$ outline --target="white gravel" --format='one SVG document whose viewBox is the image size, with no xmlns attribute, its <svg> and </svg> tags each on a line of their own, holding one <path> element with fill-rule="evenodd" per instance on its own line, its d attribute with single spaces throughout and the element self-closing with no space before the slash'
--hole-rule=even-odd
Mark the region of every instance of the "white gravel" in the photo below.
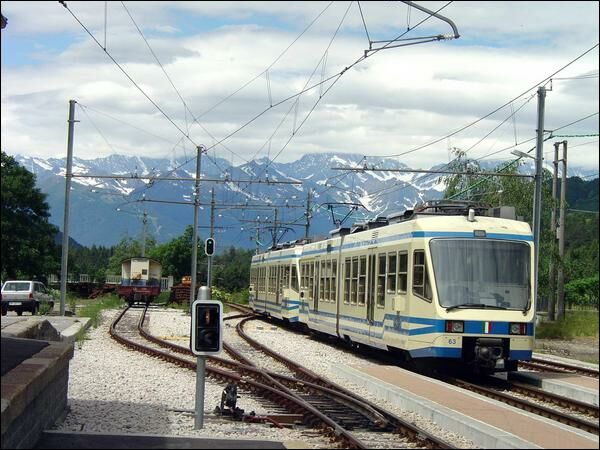
<svg viewBox="0 0 600 450">
<path fill-rule="evenodd" d="M 108 333 L 108 326 L 117 314 L 116 310 L 103 311 L 101 324 L 98 328 L 89 330 L 87 338 L 80 347 L 76 342 L 74 356 L 70 363 L 68 402 L 70 409 L 64 422 L 54 428 L 61 431 L 78 431 L 116 433 L 137 433 L 232 439 L 252 439 L 282 441 L 300 440 L 311 448 L 326 448 L 330 446 L 329 442 L 310 431 L 271 428 L 267 425 L 224 422 L 209 413 L 219 404 L 224 386 L 207 378 L 205 390 L 205 420 L 203 430 L 194 430 L 193 416 L 187 412 L 195 408 L 196 373 L 147 356 L 124 347 L 112 339 Z M 189 317 L 179 311 L 155 312 L 151 311 L 150 330 L 154 335 L 169 336 L 181 345 L 187 346 L 188 342 L 177 338 L 189 333 Z M 263 406 L 249 396 L 243 396 L 237 404 L 248 412 L 254 410 L 259 414 L 266 412 Z"/>
</svg>

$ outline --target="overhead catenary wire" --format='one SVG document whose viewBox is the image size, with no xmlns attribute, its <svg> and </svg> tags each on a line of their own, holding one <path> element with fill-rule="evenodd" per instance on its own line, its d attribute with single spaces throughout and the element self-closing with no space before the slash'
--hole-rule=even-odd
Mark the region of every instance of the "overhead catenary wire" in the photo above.
<svg viewBox="0 0 600 450">
<path fill-rule="evenodd" d="M 406 155 L 418 151 L 447 139 L 473 126 L 489 117 L 502 109 L 537 87 L 549 81 L 553 76 L 562 71 L 598 47 L 598 42 L 595 45 L 591 47 L 550 75 L 535 84 L 507 102 L 496 108 L 490 112 L 470 123 L 442 137 L 436 139 L 430 142 L 416 147 L 407 151 L 396 154 L 386 155 L 378 155 L 372 157 L 397 157 Z"/>
<path fill-rule="evenodd" d="M 385 49 L 393 42 L 406 34 L 409 30 L 407 30 L 384 46 L 372 51 L 372 54 L 368 55 L 366 53 L 360 57 L 351 64 L 332 76 L 312 87 L 320 85 L 333 79 L 333 81 L 324 93 L 318 98 L 306 117 L 301 123 L 298 128 L 299 130 L 310 116 L 321 99 L 339 80 L 347 71 L 364 60 L 380 51 Z M 350 3 L 333 36 L 319 63 L 327 54 L 327 52 L 346 17 L 352 3 Z M 432 14 L 418 22 L 412 29 L 413 30 L 442 10 L 453 2 L 448 2 Z M 283 102 L 300 95 L 313 88 L 306 89 L 306 87 L 312 78 L 319 64 L 316 65 L 303 90 L 299 93 L 281 102 Z M 270 162 L 268 162 L 264 169 L 268 168 L 287 146 L 291 139 L 288 139 L 284 146 Z M 255 117 L 252 121 L 256 120 L 262 113 Z M 244 127 L 251 122 L 248 122 L 242 126 Z"/>
<path fill-rule="evenodd" d="M 357 3 L 360 13 L 362 21 L 366 33 L 368 44 L 369 42 L 369 48 L 371 48 L 371 38 L 370 38 L 366 23 L 362 10 L 361 6 L 360 5 L 360 1 L 357 1 Z"/>
<path fill-rule="evenodd" d="M 123 68 L 110 54 L 107 50 L 103 48 L 103 49 L 107 55 L 119 68 L 127 77 L 144 95 L 185 137 L 193 143 L 194 143 L 190 137 L 188 133 L 184 132 L 148 95 L 143 90 Z M 102 47 L 97 40 L 93 35 L 77 17 L 67 6 L 65 2 L 61 2 L 63 5 L 84 29 L 101 48 Z M 215 144 L 215 145 L 219 145 L 226 139 L 230 137 L 242 129 L 262 114 L 261 114 L 245 124 L 237 130 Z M 335 78 L 338 75 L 334 75 L 328 79 L 322 81 L 322 83 L 325 83 L 331 79 Z M 366 57 L 361 58 L 353 63 L 352 66 L 358 63 L 366 58 Z M 340 72 L 340 75 L 344 73 L 348 70 L 351 66 L 347 67 Z M 294 96 L 287 98 L 289 99 L 300 95 L 304 92 L 300 92 Z M 431 15 L 428 17 L 419 23 L 422 23 L 426 20 L 431 17 Z M 386 47 L 386 46 L 376 50 L 378 51 Z M 314 106 L 309 113 L 308 117 L 314 108 Z M 182 164 L 185 165 L 189 160 Z M 439 9 L 442 10 L 445 6 Z M 302 123 L 306 122 L 304 120 Z"/>
<path fill-rule="evenodd" d="M 129 74 L 102 45 L 83 23 L 79 19 L 71 10 L 64 1 L 60 2 L 63 5 L 94 41 L 132 83 L 153 105 L 177 130 L 195 145 L 197 145 L 190 136 L 183 131 L 173 120 L 138 84 Z"/>
</svg>

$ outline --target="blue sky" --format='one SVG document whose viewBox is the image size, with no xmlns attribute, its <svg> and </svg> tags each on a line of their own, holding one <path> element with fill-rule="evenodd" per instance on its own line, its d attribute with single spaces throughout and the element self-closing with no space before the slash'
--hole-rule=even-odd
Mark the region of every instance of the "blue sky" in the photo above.
<svg viewBox="0 0 600 450">
<path fill-rule="evenodd" d="M 516 97 L 513 109 L 525 104 L 514 120 L 506 120 L 512 109 L 507 106 L 471 128 L 404 157 L 403 162 L 417 168 L 447 162 L 450 147 L 469 149 L 474 158 L 502 149 L 534 135 L 536 106 L 529 93 L 517 96 L 598 43 L 598 2 L 453 2 L 441 12 L 456 23 L 461 38 L 382 51 L 349 70 L 318 103 L 318 90 L 302 95 L 296 112 L 293 100 L 265 112 L 265 108 L 300 91 L 304 85 L 335 74 L 361 57 L 368 44 L 357 2 L 313 2 L 125 2 L 189 108 L 198 115 L 214 105 L 220 105 L 201 119 L 202 127 L 194 123 L 119 2 L 108 2 L 107 49 L 179 128 L 174 127 L 113 64 L 65 8 L 56 2 L 3 2 L 1 9 L 9 24 L 2 32 L 2 148 L 9 153 L 46 157 L 64 157 L 68 100 L 72 99 L 90 109 L 78 111 L 75 155 L 86 159 L 113 153 L 135 154 L 142 147 L 148 156 L 178 158 L 199 142 L 209 146 L 231 134 L 216 150 L 229 158 L 233 150 L 237 162 L 267 156 L 267 141 L 280 162 L 291 161 L 306 153 L 333 151 L 385 156 L 399 154 L 452 133 Z M 547 98 L 547 129 L 557 128 L 598 111 L 598 47 L 560 74 Z M 371 39 L 393 38 L 426 16 L 399 2 L 361 2 L 361 6 Z M 66 2 L 75 15 L 103 42 L 105 2 Z M 576 147 L 570 162 L 581 166 L 598 167 L 598 138 L 587 138 L 591 143 Z M 407 36 L 451 33 L 448 25 L 433 18 Z M 598 133 L 598 115 L 565 129 L 565 133 Z M 323 16 L 269 69 L 269 85 L 264 71 L 323 9 Z M 327 66 L 318 64 L 342 20 L 342 27 L 327 52 Z M 129 123 L 165 138 L 171 145 L 124 124 Z M 256 76 L 256 80 L 222 104 L 218 103 Z M 436 1 L 418 3 L 434 10 L 446 4 Z M 111 120 L 93 111 L 102 111 L 122 121 Z M 512 158 L 508 149 L 498 155 L 502 159 Z M 182 138 L 180 130 L 189 130 L 190 139 Z M 242 127 L 263 111 L 265 116 Z M 593 76 L 586 79 L 572 79 L 585 74 Z M 300 130 L 293 129 L 306 118 Z"/>
</svg>

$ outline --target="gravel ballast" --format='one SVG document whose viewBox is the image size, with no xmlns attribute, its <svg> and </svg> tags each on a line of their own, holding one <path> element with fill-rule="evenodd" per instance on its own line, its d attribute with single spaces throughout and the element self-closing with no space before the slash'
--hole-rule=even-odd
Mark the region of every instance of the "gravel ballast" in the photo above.
<svg viewBox="0 0 600 450">
<path fill-rule="evenodd" d="M 109 335 L 108 328 L 119 311 L 109 310 L 102 313 L 101 325 L 89 331 L 84 343 L 76 343 L 74 356 L 70 363 L 68 402 L 70 410 L 63 422 L 54 428 L 59 431 L 77 431 L 111 433 L 138 433 L 212 438 L 217 439 L 252 439 L 282 441 L 303 441 L 307 446 L 315 448 L 326 448 L 331 445 L 328 440 L 311 431 L 272 428 L 267 425 L 225 421 L 210 414 L 220 402 L 224 385 L 206 378 L 205 395 L 205 417 L 203 430 L 194 430 L 194 417 L 188 412 L 195 409 L 195 395 L 196 373 L 128 349 L 114 341 Z M 163 337 L 180 337 L 189 333 L 189 317 L 180 311 L 168 310 L 164 312 L 150 311 L 150 329 L 153 334 Z M 238 405 L 247 412 L 254 410 L 258 414 L 267 412 L 258 400 L 242 395 Z M 187 346 L 189 342 L 181 339 L 175 339 L 180 345 Z"/>
</svg>

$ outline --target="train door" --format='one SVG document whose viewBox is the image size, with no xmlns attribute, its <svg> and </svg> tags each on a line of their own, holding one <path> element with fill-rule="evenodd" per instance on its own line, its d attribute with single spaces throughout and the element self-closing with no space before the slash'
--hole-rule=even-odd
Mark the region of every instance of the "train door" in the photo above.
<svg viewBox="0 0 600 450">
<path fill-rule="evenodd" d="M 269 289 L 268 284 L 270 280 L 269 278 L 270 276 L 271 267 L 265 267 L 264 270 L 264 277 L 263 275 L 264 283 L 264 312 L 266 313 L 268 312 L 267 307 L 267 301 L 268 293 Z"/>
<path fill-rule="evenodd" d="M 368 254 L 367 281 L 366 318 L 369 331 L 369 337 L 371 334 L 371 328 L 374 322 L 374 313 L 375 295 L 376 263 L 376 254 Z"/>
<path fill-rule="evenodd" d="M 281 293 L 280 292 L 281 288 L 280 283 L 282 275 L 283 277 L 282 271 L 282 267 L 282 265 L 275 266 L 276 273 L 275 290 L 275 304 L 279 306 Z"/>
<path fill-rule="evenodd" d="M 313 310 L 316 314 L 319 310 L 319 306 L 320 272 L 320 261 L 316 261 L 314 265 L 314 275 L 313 306 Z"/>
</svg>

